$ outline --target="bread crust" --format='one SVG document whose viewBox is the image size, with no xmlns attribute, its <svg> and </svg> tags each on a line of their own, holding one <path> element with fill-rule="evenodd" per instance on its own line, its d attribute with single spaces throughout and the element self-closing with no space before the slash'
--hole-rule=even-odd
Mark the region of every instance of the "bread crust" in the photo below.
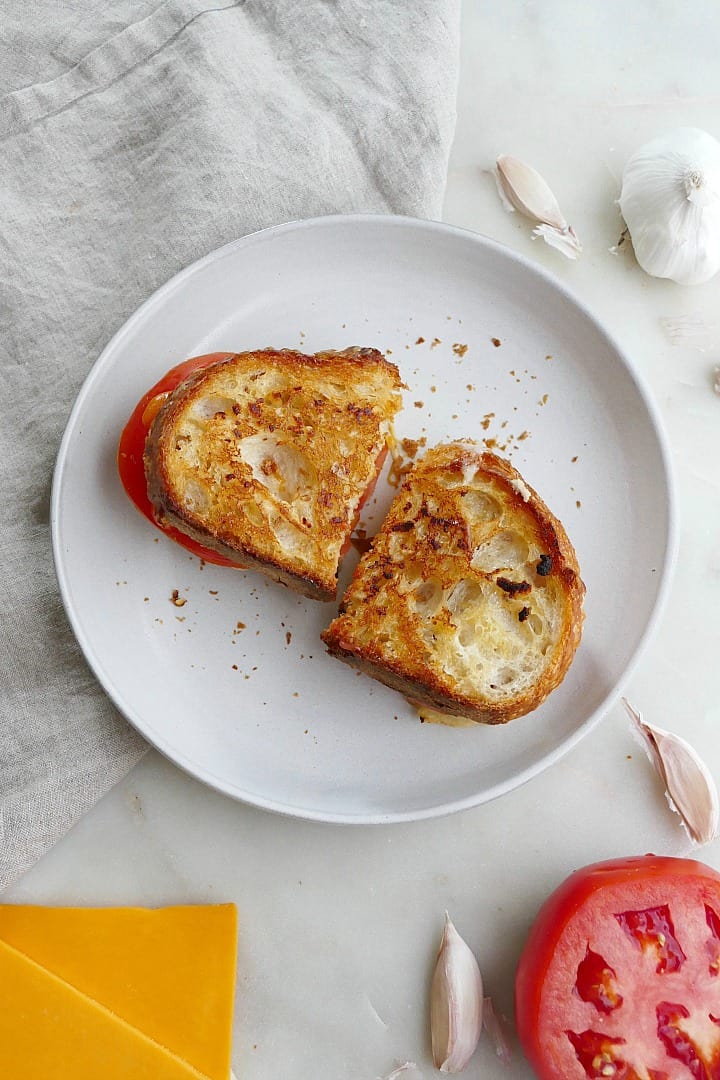
<svg viewBox="0 0 720 1080">
<path fill-rule="evenodd" d="M 144 460 L 148 494 L 157 517 L 243 568 L 254 569 L 312 599 L 331 600 L 336 596 L 338 564 L 354 524 L 358 505 L 376 475 L 378 458 L 384 449 L 400 399 L 401 382 L 397 368 L 375 349 L 355 348 L 307 355 L 290 349 L 269 349 L 235 354 L 193 373 L 170 394 L 153 420 L 145 445 Z"/>
<path fill-rule="evenodd" d="M 321 636 L 331 654 L 410 698 L 443 714 L 487 724 L 501 724 L 535 710 L 564 679 L 582 637 L 584 587 L 574 549 L 562 524 L 510 463 L 465 441 L 433 447 L 408 473 L 370 550 L 362 558 L 343 598 L 338 615 Z M 511 669 L 519 676 L 506 690 L 491 680 Z"/>
</svg>

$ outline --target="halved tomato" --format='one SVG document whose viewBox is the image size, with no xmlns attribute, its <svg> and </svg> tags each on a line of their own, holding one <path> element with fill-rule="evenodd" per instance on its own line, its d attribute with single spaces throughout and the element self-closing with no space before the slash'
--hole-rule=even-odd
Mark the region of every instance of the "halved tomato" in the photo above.
<svg viewBox="0 0 720 1080">
<path fill-rule="evenodd" d="M 574 872 L 544 904 L 532 928 L 520 960 L 516 977 L 516 1018 L 519 1036 L 528 1058 L 540 1080 L 720 1080 L 720 873 L 697 861 L 648 855 L 598 863 Z"/>
</svg>

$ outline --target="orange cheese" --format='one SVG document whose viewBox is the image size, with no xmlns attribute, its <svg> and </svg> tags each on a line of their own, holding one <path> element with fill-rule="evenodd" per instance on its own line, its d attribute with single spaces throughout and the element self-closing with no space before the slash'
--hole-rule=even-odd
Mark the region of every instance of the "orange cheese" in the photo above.
<svg viewBox="0 0 720 1080">
<path fill-rule="evenodd" d="M 84 1080 L 229 1080 L 237 934 L 235 906 L 231 905 L 184 906 L 153 910 L 132 908 L 78 909 L 0 905 L 0 1077 L 30 1080 L 52 1075 Z"/>
</svg>

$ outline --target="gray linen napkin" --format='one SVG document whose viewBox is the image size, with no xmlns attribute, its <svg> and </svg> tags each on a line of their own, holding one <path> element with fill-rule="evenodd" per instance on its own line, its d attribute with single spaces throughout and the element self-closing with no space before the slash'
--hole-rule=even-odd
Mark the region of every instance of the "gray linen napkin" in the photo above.
<svg viewBox="0 0 720 1080">
<path fill-rule="evenodd" d="M 85 665 L 62 611 L 52 563 L 48 511 L 53 463 L 72 401 L 105 342 L 148 294 L 184 265 L 242 234 L 289 219 L 359 210 L 439 217 L 454 124 L 459 0 L 122 0 L 109 5 L 90 0 L 44 3 L 4 0 L 0 44 L 0 270 L 0 465 L 3 517 L 0 539 L 0 680 L 0 889 L 26 869 L 138 760 L 146 746 L 113 709 Z"/>
</svg>

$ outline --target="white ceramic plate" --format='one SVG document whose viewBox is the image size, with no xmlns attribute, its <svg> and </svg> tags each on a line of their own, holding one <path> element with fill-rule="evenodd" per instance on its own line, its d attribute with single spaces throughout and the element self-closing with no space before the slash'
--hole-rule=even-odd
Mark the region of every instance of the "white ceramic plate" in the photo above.
<svg viewBox="0 0 720 1080">
<path fill-rule="evenodd" d="M 447 226 L 401 218 L 353 216 L 293 223 L 240 239 L 186 269 L 151 297 L 112 340 L 94 366 L 74 407 L 59 454 L 52 500 L 54 551 L 61 591 L 75 633 L 95 674 L 116 705 L 147 739 L 181 767 L 217 789 L 255 805 L 308 818 L 355 824 L 416 819 L 475 805 L 507 792 L 559 758 L 590 728 L 620 691 L 657 615 L 668 585 L 675 544 L 668 456 L 652 403 L 617 346 L 589 313 L 544 271 L 486 238 Z M 502 727 L 449 728 L 421 724 L 402 697 L 328 657 L 318 637 L 336 607 L 299 598 L 261 576 L 202 564 L 156 531 L 128 502 L 116 474 L 118 434 L 138 399 L 166 370 L 184 358 L 211 351 L 295 346 L 309 352 L 355 344 L 378 347 L 391 354 L 409 388 L 396 426 L 398 437 L 494 439 L 567 526 L 587 587 L 584 641 L 563 684 L 537 712 Z M 383 481 L 365 521 L 382 516 L 393 490 Z M 170 600 L 174 589 L 188 602 L 178 609 Z M 354 555 L 342 570 L 341 586 L 352 571 Z"/>
</svg>

